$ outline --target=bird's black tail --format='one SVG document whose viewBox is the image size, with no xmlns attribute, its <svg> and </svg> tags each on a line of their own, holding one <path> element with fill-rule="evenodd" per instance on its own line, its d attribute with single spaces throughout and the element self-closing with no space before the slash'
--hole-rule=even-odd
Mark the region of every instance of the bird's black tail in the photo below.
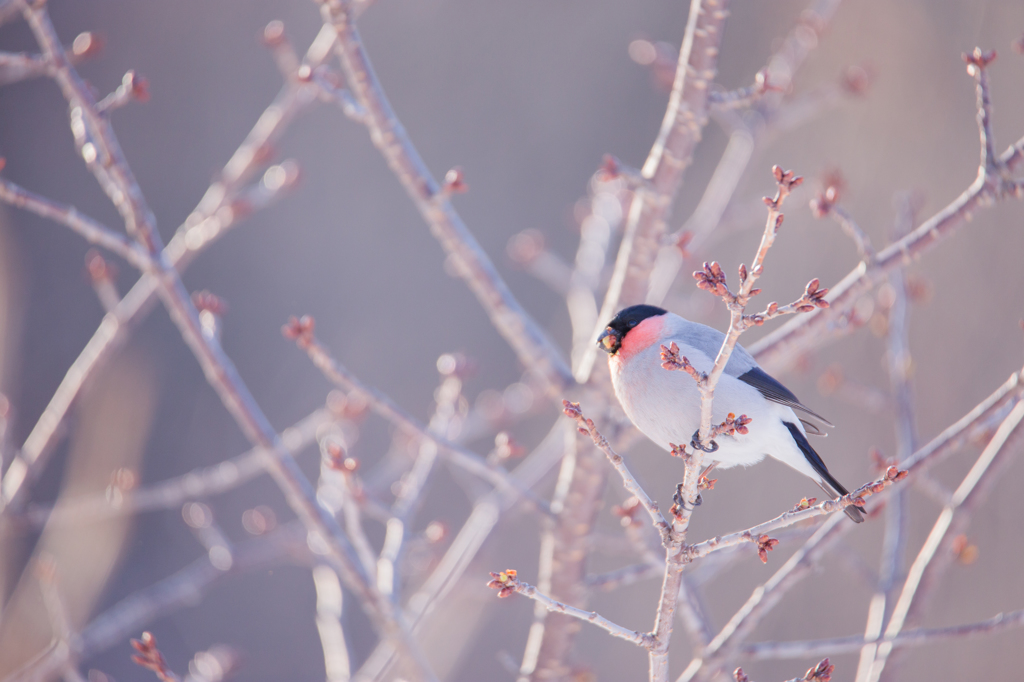
<svg viewBox="0 0 1024 682">
<path fill-rule="evenodd" d="M 847 494 L 849 491 L 831 475 L 824 463 L 811 446 L 804 435 L 796 425 L 788 422 L 783 422 L 788 429 L 800 449 L 821 479 L 818 484 L 824 491 L 834 499 Z M 864 515 L 861 509 L 855 506 L 846 506 L 843 511 L 856 523 L 864 522 Z"/>
</svg>

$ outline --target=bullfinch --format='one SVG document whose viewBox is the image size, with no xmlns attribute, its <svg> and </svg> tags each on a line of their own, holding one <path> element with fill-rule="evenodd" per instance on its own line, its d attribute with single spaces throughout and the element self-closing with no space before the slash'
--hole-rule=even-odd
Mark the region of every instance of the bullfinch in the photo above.
<svg viewBox="0 0 1024 682">
<path fill-rule="evenodd" d="M 689 321 L 661 308 L 649 305 L 637 305 L 622 309 L 598 338 L 599 347 L 609 354 L 609 364 L 614 391 L 626 414 L 637 428 L 660 447 L 670 451 L 670 443 L 681 444 L 689 443 L 699 428 L 701 399 L 697 383 L 686 372 L 665 370 L 662 366 L 661 346 L 674 342 L 698 372 L 710 373 L 725 335 L 709 326 Z M 721 468 L 758 463 L 767 454 L 812 479 L 832 498 L 847 494 L 847 490 L 830 472 L 808 441 L 807 432 L 818 435 L 823 432 L 811 421 L 798 417 L 797 413 L 828 426 L 832 424 L 802 404 L 793 393 L 759 367 L 751 355 L 737 344 L 715 389 L 712 423 L 723 423 L 728 413 L 743 414 L 751 418 L 747 434 L 723 435 L 716 438 L 717 450 L 705 456 Z M 844 511 L 856 523 L 864 521 L 863 512 L 855 506 L 847 506 Z"/>
</svg>

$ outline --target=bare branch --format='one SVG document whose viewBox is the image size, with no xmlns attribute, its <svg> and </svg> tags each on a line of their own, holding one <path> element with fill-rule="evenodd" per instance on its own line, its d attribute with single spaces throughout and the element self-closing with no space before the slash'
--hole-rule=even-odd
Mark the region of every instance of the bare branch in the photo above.
<svg viewBox="0 0 1024 682">
<path fill-rule="evenodd" d="M 623 479 L 625 489 L 638 500 L 650 517 L 653 525 L 663 539 L 667 539 L 669 525 L 658 506 L 643 489 L 632 475 L 622 458 L 611 447 L 607 440 L 599 431 L 592 420 L 584 416 L 579 404 L 563 400 L 563 410 L 566 415 L 576 421 L 579 431 L 591 438 L 595 446 L 605 454 L 609 461 Z"/>
<path fill-rule="evenodd" d="M 229 574 L 258 569 L 278 563 L 287 556 L 309 557 L 304 535 L 299 525 L 292 525 L 248 542 L 237 549 L 229 572 L 214 567 L 206 555 L 177 572 L 127 597 L 97 616 L 79 632 L 68 645 L 49 650 L 21 669 L 16 679 L 20 682 L 43 682 L 60 670 L 73 658 L 87 658 L 116 645 L 123 644 L 125 639 L 156 618 L 194 603 L 219 579 Z"/>
<path fill-rule="evenodd" d="M 356 392 L 365 399 L 372 410 L 406 432 L 431 443 L 447 458 L 453 463 L 499 488 L 512 490 L 528 499 L 544 511 L 547 505 L 530 491 L 515 489 L 504 471 L 499 467 L 490 465 L 482 458 L 434 434 L 385 395 L 365 385 L 323 347 L 313 334 L 314 322 L 310 316 L 299 319 L 293 317 L 283 329 L 286 336 L 295 340 L 300 349 L 305 351 L 313 363 L 331 382 L 345 390 Z"/>
<path fill-rule="evenodd" d="M 889 274 L 889 286 L 893 294 L 888 313 L 888 340 L 887 365 L 894 405 L 897 449 L 896 463 L 906 459 L 916 450 L 917 438 L 910 377 L 912 362 L 909 337 L 909 298 L 904 271 L 897 269 Z M 904 556 L 907 539 L 907 502 L 905 489 L 895 493 L 888 502 L 885 512 L 885 527 L 878 581 L 875 592 L 870 602 L 865 630 L 865 639 L 877 639 L 881 634 L 886 612 L 891 611 L 898 587 L 898 576 L 904 571 Z M 914 219 L 912 203 L 909 196 L 904 195 L 897 199 L 897 221 L 893 231 L 896 238 L 901 237 L 912 228 Z M 863 680 L 875 658 L 877 648 L 871 644 L 861 650 L 857 673 L 857 680 Z"/>
<path fill-rule="evenodd" d="M 752 102 L 755 114 L 752 121 L 746 121 L 733 111 L 711 110 L 728 131 L 729 141 L 697 206 L 681 228 L 664 239 L 648 287 L 646 303 L 661 305 L 680 271 L 685 256 L 702 250 L 707 247 L 712 235 L 718 236 L 723 232 L 721 224 L 744 174 L 756 150 L 764 147 L 778 133 L 792 128 L 841 99 L 841 87 L 832 87 L 786 104 L 784 98 L 792 88 L 792 79 L 827 28 L 841 0 L 813 0 L 760 73 L 771 86 Z M 790 115 L 795 103 L 801 103 L 799 116 Z M 685 235 L 687 242 L 684 250 L 678 246 Z"/>
<path fill-rule="evenodd" d="M 478 299 L 496 328 L 513 350 L 523 365 L 539 374 L 553 391 L 572 382 L 571 373 L 560 353 L 514 297 L 488 257 L 450 203 L 449 198 L 433 177 L 396 116 L 375 74 L 355 23 L 353 6 L 341 0 L 320 0 L 324 23 L 332 26 L 338 37 L 336 50 L 342 65 L 346 82 L 365 112 L 365 121 L 372 141 L 377 147 L 447 254 L 452 258 L 457 272 Z"/>
<path fill-rule="evenodd" d="M 894 648 L 919 646 L 992 634 L 1005 630 L 1024 626 L 1024 609 L 1000 614 L 989 619 L 969 624 L 937 628 L 925 628 L 905 630 L 895 636 L 872 641 L 860 636 L 837 637 L 828 639 L 787 642 L 762 642 L 748 645 L 742 650 L 745 655 L 759 659 L 777 659 L 813 657 L 826 654 L 831 656 L 857 652 L 866 644 L 885 644 Z"/>
<path fill-rule="evenodd" d="M 643 301 L 646 294 L 647 280 L 666 228 L 666 220 L 707 121 L 708 89 L 716 74 L 718 50 L 730 0 L 692 0 L 671 94 L 660 131 L 641 172 L 647 183 L 636 190 L 610 283 L 588 346 L 575 371 L 576 379 L 582 383 L 588 381 L 597 352 L 594 342 L 608 319 L 621 307 Z"/>
<path fill-rule="evenodd" d="M 45 6 L 26 5 L 23 12 L 43 51 L 54 64 L 54 77 L 71 105 L 71 128 L 82 157 L 122 216 L 129 234 L 139 242 L 154 259 L 148 271 L 157 280 L 157 290 L 172 320 L 202 368 L 208 381 L 245 435 L 252 442 L 274 452 L 275 456 L 268 459 L 267 467 L 289 504 L 310 531 L 323 539 L 327 558 L 358 596 L 371 619 L 383 636 L 396 637 L 428 680 L 434 678 L 422 653 L 402 622 L 398 619 L 394 605 L 376 590 L 360 566 L 349 541 L 331 514 L 319 504 L 314 491 L 290 452 L 285 449 L 279 438 L 215 337 L 204 333 L 196 310 L 177 273 L 162 252 L 163 245 L 152 214 L 117 141 L 109 122 L 99 111 L 92 93 L 67 61 Z"/>
<path fill-rule="evenodd" d="M 450 592 L 464 574 L 505 511 L 521 498 L 518 494 L 495 489 L 478 500 L 469 516 L 432 573 L 415 594 L 410 597 L 405 610 L 407 619 L 416 630 L 421 630 L 434 606 Z M 531 488 L 562 459 L 567 431 L 566 422 L 558 421 L 538 447 L 518 465 L 510 475 L 524 488 Z M 381 642 L 357 674 L 357 679 L 381 679 L 395 658 L 395 648 L 390 642 Z"/>
<path fill-rule="evenodd" d="M 100 246 L 116 254 L 140 270 L 145 272 L 150 266 L 150 256 L 142 247 L 108 227 L 80 213 L 72 206 L 63 205 L 31 192 L 4 178 L 0 178 L 0 199 L 8 204 L 62 224 L 72 229 L 90 243 Z"/>
<path fill-rule="evenodd" d="M 181 271 L 190 264 L 196 255 L 251 213 L 270 204 L 293 186 L 296 175 L 293 164 L 285 163 L 268 168 L 262 182 L 250 191 L 239 194 L 242 186 L 267 160 L 267 151 L 298 113 L 315 100 L 315 90 L 289 83 L 278 95 L 208 189 L 197 207 L 179 228 L 164 250 L 170 265 Z M 147 273 L 105 318 L 70 368 L 3 478 L 0 513 L 19 508 L 23 503 L 27 486 L 46 462 L 58 437 L 67 414 L 82 389 L 100 366 L 121 346 L 129 331 L 149 311 L 157 289 L 156 279 Z M 306 63 L 317 65 L 326 57 L 334 40 L 333 31 L 326 29 L 320 32 L 307 51 Z M 94 37 L 84 43 L 96 43 Z"/>
<path fill-rule="evenodd" d="M 516 570 L 508 569 L 499 573 L 491 573 L 492 580 L 487 585 L 498 590 L 498 597 L 507 597 L 517 593 L 534 600 L 543 605 L 548 611 L 560 613 L 591 623 L 607 632 L 613 636 L 623 639 L 646 649 L 650 648 L 653 644 L 651 635 L 629 630 L 606 619 L 595 612 L 588 612 L 557 601 L 539 591 L 533 586 L 518 579 Z"/>
<path fill-rule="evenodd" d="M 313 568 L 313 578 L 317 596 L 316 623 L 323 650 L 327 682 L 342 682 L 351 679 L 350 662 L 342 624 L 343 604 L 343 592 L 337 576 L 331 568 L 325 565 L 318 565 Z"/>
<path fill-rule="evenodd" d="M 919 615 L 925 598 L 936 586 L 939 577 L 949 564 L 953 554 L 949 549 L 952 539 L 961 533 L 978 502 L 993 483 L 996 476 L 1018 451 L 1024 439 L 1024 403 L 1018 403 L 1003 422 L 936 521 L 929 535 L 910 568 L 902 590 L 885 629 L 886 638 L 895 637 L 902 629 L 905 623 Z M 893 647 L 889 644 L 880 644 L 866 679 L 874 681 L 880 678 Z"/>
<path fill-rule="evenodd" d="M 854 524 L 841 524 L 843 516 L 833 515 L 812 536 L 767 582 L 757 588 L 749 598 L 698 657 L 694 659 L 680 678 L 679 682 L 691 681 L 704 669 L 720 669 L 737 650 L 761 620 L 782 598 L 787 591 L 801 580 L 830 546 L 852 528 Z M 1020 372 L 1015 374 L 995 392 L 966 415 L 934 438 L 903 463 L 911 478 L 918 472 L 926 469 L 958 449 L 981 429 L 986 430 L 993 417 L 1004 419 L 1007 415 L 1007 406 L 1016 409 L 1024 403 L 1018 402 L 1024 387 L 1024 377 Z"/>
<path fill-rule="evenodd" d="M 982 161 L 975 181 L 951 203 L 900 240 L 879 252 L 875 264 L 862 263 L 832 288 L 831 307 L 787 324 L 753 344 L 749 349 L 761 365 L 770 369 L 779 370 L 812 348 L 821 345 L 831 338 L 849 333 L 853 328 L 849 321 L 849 314 L 856 300 L 880 281 L 886 273 L 910 262 L 948 236 L 969 219 L 974 211 L 1005 197 L 1018 195 L 1016 183 L 1009 180 L 1009 173 L 1016 171 L 1024 160 L 1024 137 L 997 157 L 992 150 L 989 116 L 986 66 L 992 58 L 982 54 L 968 69 L 977 82 Z"/>
<path fill-rule="evenodd" d="M 881 492 L 893 484 L 906 478 L 908 471 L 900 471 L 893 465 L 882 478 L 864 485 L 848 494 L 834 500 L 826 500 L 814 505 L 806 506 L 800 505 L 795 509 L 786 512 L 776 518 L 745 530 L 733 533 L 688 546 L 687 551 L 691 560 L 704 557 L 713 552 L 732 546 L 748 543 L 758 544 L 761 537 L 768 533 L 816 516 L 832 514 L 849 506 L 862 506 L 867 497 Z"/>
<path fill-rule="evenodd" d="M 219 495 L 239 486 L 266 471 L 265 459 L 269 454 L 259 446 L 249 451 L 209 467 L 194 470 L 146 487 L 134 488 L 134 477 L 128 480 L 114 480 L 106 493 L 101 496 L 63 501 L 58 508 L 30 506 L 22 513 L 11 516 L 12 521 L 39 528 L 45 523 L 76 523 L 89 522 L 113 516 L 176 508 L 186 502 Z M 316 433 L 325 425 L 337 418 L 330 411 L 321 409 L 314 412 L 282 432 L 281 439 L 287 449 L 296 455 L 316 439 Z"/>
</svg>

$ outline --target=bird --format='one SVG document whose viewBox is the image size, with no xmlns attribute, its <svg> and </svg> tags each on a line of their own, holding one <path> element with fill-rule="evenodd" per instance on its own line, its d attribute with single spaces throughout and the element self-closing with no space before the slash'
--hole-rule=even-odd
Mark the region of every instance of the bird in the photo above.
<svg viewBox="0 0 1024 682">
<path fill-rule="evenodd" d="M 661 448 L 672 450 L 672 444 L 689 443 L 699 429 L 701 397 L 697 383 L 687 372 L 666 370 L 662 366 L 661 347 L 674 343 L 698 372 L 710 373 L 725 335 L 714 328 L 688 320 L 657 306 L 642 304 L 624 308 L 608 324 L 597 340 L 599 347 L 607 353 L 614 392 L 627 416 L 640 431 Z M 713 408 L 713 423 L 723 423 L 728 413 L 744 414 L 751 419 L 747 434 L 721 435 L 716 440 L 717 450 L 707 455 L 718 468 L 749 466 L 771 456 L 813 480 L 833 499 L 848 494 L 848 490 L 834 477 L 808 441 L 807 434 L 822 435 L 822 431 L 812 421 L 799 417 L 797 412 L 830 427 L 834 425 L 801 403 L 791 391 L 763 370 L 746 350 L 737 343 L 715 389 Z M 856 523 L 864 521 L 864 513 L 856 506 L 846 506 L 845 513 Z"/>
</svg>

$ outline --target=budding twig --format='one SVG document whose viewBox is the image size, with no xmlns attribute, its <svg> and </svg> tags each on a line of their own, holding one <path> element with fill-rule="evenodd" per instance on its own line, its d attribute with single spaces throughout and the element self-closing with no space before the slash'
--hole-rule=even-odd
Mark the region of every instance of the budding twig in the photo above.
<svg viewBox="0 0 1024 682">
<path fill-rule="evenodd" d="M 761 540 L 766 534 L 816 516 L 832 514 L 842 510 L 849 506 L 863 506 L 866 498 L 879 493 L 893 484 L 906 478 L 909 473 L 894 466 L 888 469 L 882 478 L 866 484 L 844 496 L 834 500 L 825 500 L 814 505 L 808 500 L 803 500 L 795 509 L 788 511 L 773 519 L 745 530 L 710 539 L 703 542 L 688 546 L 687 551 L 691 559 L 701 558 L 727 547 L 751 542 L 761 546 Z"/>
<path fill-rule="evenodd" d="M 149 631 L 142 632 L 141 639 L 131 639 L 131 644 L 137 653 L 132 655 L 132 661 L 138 665 L 153 671 L 161 682 L 180 682 L 181 678 L 168 667 L 163 656 L 157 647 L 156 639 Z"/>
<path fill-rule="evenodd" d="M 653 645 L 653 635 L 630 630 L 612 622 L 596 613 L 582 610 L 557 601 L 542 593 L 534 586 L 519 580 L 515 570 L 508 569 L 499 573 L 490 572 L 492 579 L 487 586 L 497 590 L 499 597 L 507 597 L 518 593 L 540 603 L 550 611 L 564 614 L 593 624 L 614 636 L 649 650 Z"/>
<path fill-rule="evenodd" d="M 599 431 L 592 420 L 584 416 L 579 404 L 563 400 L 563 411 L 565 415 L 575 420 L 579 431 L 592 439 L 596 447 L 604 453 L 623 480 L 624 486 L 628 492 L 636 498 L 650 517 L 655 528 L 662 536 L 664 541 L 667 537 L 669 525 L 660 511 L 657 503 L 653 501 L 638 483 L 625 464 L 623 458 L 613 450 L 607 440 Z"/>
<path fill-rule="evenodd" d="M 252 130 L 205 193 L 202 199 L 167 245 L 164 254 L 170 265 L 180 272 L 186 268 L 196 255 L 254 211 L 269 205 L 293 185 L 294 173 L 289 173 L 285 164 L 268 168 L 267 177 L 274 176 L 273 182 L 262 182 L 252 192 L 242 192 L 242 187 L 266 162 L 266 150 L 280 137 L 297 114 L 315 100 L 315 93 L 308 88 L 287 85 L 263 113 Z M 68 371 L 3 478 L 0 512 L 5 513 L 19 509 L 23 503 L 27 486 L 47 462 L 71 407 L 88 380 L 120 346 L 131 330 L 151 309 L 157 290 L 157 278 L 146 273 L 104 320 Z M 306 62 L 318 65 L 329 54 L 334 32 L 323 29 L 307 51 Z M 81 38 L 82 50 L 94 49 L 99 42 L 92 34 L 82 34 L 74 41 L 77 54 Z"/>
<path fill-rule="evenodd" d="M 966 57 L 969 72 L 976 80 L 977 90 L 978 123 L 981 146 L 978 174 L 974 182 L 949 204 L 904 237 L 878 253 L 874 263 L 862 263 L 832 288 L 829 310 L 821 310 L 791 322 L 759 340 L 748 349 L 765 369 L 781 369 L 798 357 L 836 337 L 852 332 L 853 326 L 844 322 L 858 299 L 883 279 L 887 272 L 904 266 L 950 235 L 968 220 L 974 211 L 1009 196 L 1020 196 L 1016 181 L 1010 176 L 1024 165 L 1024 137 L 999 154 L 995 154 L 991 128 L 990 101 L 986 69 L 995 55 L 976 50 Z"/>
<path fill-rule="evenodd" d="M 372 410 L 408 433 L 434 444 L 445 457 L 458 466 L 499 488 L 511 490 L 529 500 L 543 512 L 548 505 L 529 490 L 518 488 L 499 467 L 488 464 L 483 458 L 434 434 L 386 396 L 378 391 L 365 385 L 321 345 L 314 334 L 315 322 L 311 316 L 292 317 L 282 330 L 285 336 L 295 341 L 298 347 L 306 352 L 312 362 L 331 381 L 344 390 L 357 393 L 366 400 Z"/>
</svg>

